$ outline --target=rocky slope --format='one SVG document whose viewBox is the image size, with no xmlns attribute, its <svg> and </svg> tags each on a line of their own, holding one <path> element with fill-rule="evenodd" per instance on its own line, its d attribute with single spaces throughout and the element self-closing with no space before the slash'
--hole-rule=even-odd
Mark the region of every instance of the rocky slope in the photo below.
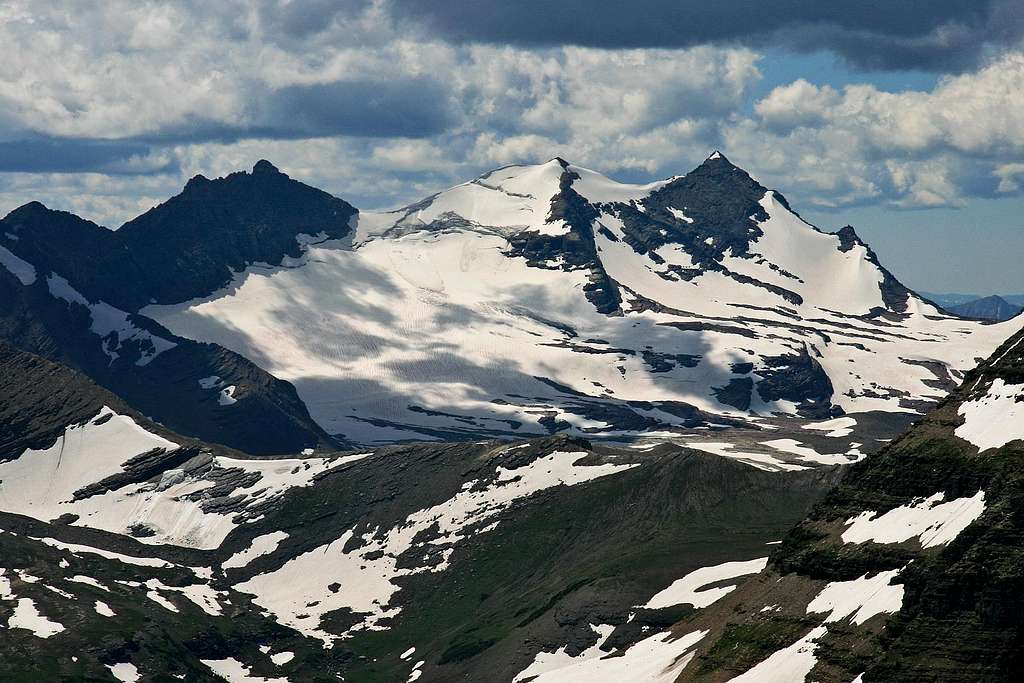
<svg viewBox="0 0 1024 683">
<path fill-rule="evenodd" d="M 680 621 L 672 629 L 680 657 L 663 671 L 669 680 L 736 681 L 786 680 L 799 681 L 1011 681 L 1021 671 L 1021 583 L 1021 458 L 1024 454 L 1024 332 L 1015 335 L 966 377 L 962 386 L 890 446 L 849 468 L 839 485 L 786 537 L 767 562 L 767 568 L 709 608 Z"/>
</svg>

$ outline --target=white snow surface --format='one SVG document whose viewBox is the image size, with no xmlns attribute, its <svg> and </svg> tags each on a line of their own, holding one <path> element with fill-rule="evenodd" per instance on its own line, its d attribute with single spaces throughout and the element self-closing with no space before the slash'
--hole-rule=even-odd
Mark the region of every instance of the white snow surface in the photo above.
<svg viewBox="0 0 1024 683">
<path fill-rule="evenodd" d="M 96 612 L 102 616 L 109 617 L 115 617 L 115 612 L 104 602 L 97 600 L 94 604 L 94 608 Z"/>
<path fill-rule="evenodd" d="M 703 608 L 708 606 L 735 589 L 736 585 L 721 586 L 709 588 L 703 588 L 710 584 L 759 572 L 766 567 L 768 558 L 764 557 L 746 561 L 733 561 L 698 569 L 675 581 L 669 586 L 652 597 L 643 607 L 649 609 L 659 609 L 681 604 L 690 604 L 697 608 Z"/>
<path fill-rule="evenodd" d="M 258 557 L 273 552 L 278 546 L 280 542 L 290 535 L 282 531 L 275 531 L 260 536 L 253 539 L 248 548 L 233 555 L 220 565 L 224 568 L 231 568 L 244 567 Z"/>
<path fill-rule="evenodd" d="M 140 680 L 141 675 L 136 666 L 131 663 L 125 662 L 105 666 L 110 670 L 112 675 L 119 681 L 123 683 L 135 683 Z"/>
<path fill-rule="evenodd" d="M 27 286 L 33 284 L 37 278 L 36 269 L 31 264 L 25 261 L 5 248 L 0 245 L 0 264 L 15 276 L 23 285 Z"/>
<path fill-rule="evenodd" d="M 965 401 L 958 407 L 958 413 L 964 417 L 964 423 L 956 428 L 954 432 L 957 436 L 973 444 L 981 450 L 1000 447 L 1014 440 L 1024 439 L 1024 384 L 1006 384 L 1002 378 L 995 378 L 984 395 L 976 399 Z"/>
<path fill-rule="evenodd" d="M 51 447 L 39 450 L 28 449 L 16 459 L 0 463 L 0 510 L 50 521 L 70 512 L 80 517 L 74 524 L 127 535 L 133 526 L 144 525 L 155 533 L 137 540 L 149 544 L 169 544 L 206 549 L 218 548 L 229 532 L 238 526 L 235 512 L 204 512 L 201 500 L 192 500 L 189 496 L 215 485 L 211 479 L 184 476 L 183 470 L 166 470 L 158 483 L 146 482 L 132 484 L 74 501 L 75 491 L 123 471 L 123 466 L 129 459 L 159 447 L 171 452 L 179 445 L 143 429 L 128 416 L 119 415 L 106 406 L 90 422 L 69 426 Z M 316 475 L 340 465 L 366 457 L 370 453 L 359 453 L 331 459 L 319 458 L 238 459 L 215 456 L 212 470 L 203 476 L 214 477 L 232 469 L 261 475 L 254 483 L 234 489 L 230 495 L 241 497 L 241 508 L 256 506 L 283 495 L 290 488 L 309 486 Z M 138 563 L 138 557 L 122 561 Z"/>
<path fill-rule="evenodd" d="M 595 645 L 574 658 L 566 655 L 562 649 L 552 655 L 547 653 L 540 653 L 532 664 L 513 679 L 514 683 L 527 680 L 530 675 L 537 675 L 531 683 L 591 683 L 609 681 L 631 681 L 647 683 L 671 683 L 689 663 L 693 656 L 691 650 L 709 631 L 695 631 L 675 639 L 671 632 L 655 634 L 629 647 L 622 656 L 608 656 Z"/>
<path fill-rule="evenodd" d="M 267 678 L 250 675 L 250 667 L 233 658 L 218 660 L 199 660 L 220 678 L 230 683 L 289 683 L 287 678 Z"/>
<path fill-rule="evenodd" d="M 16 628 L 29 630 L 36 636 L 40 638 L 48 638 L 65 630 L 64 626 L 54 621 L 48 619 L 40 613 L 33 600 L 29 598 L 19 598 L 12 614 L 8 620 L 8 627 L 12 629 Z"/>
<path fill-rule="evenodd" d="M 209 297 L 173 305 L 146 307 L 142 312 L 181 336 L 220 344 L 253 359 L 272 374 L 293 383 L 314 419 L 327 431 L 367 445 L 411 438 L 437 439 L 434 430 L 534 434 L 547 432 L 538 420 L 548 409 L 576 430 L 615 431 L 614 425 L 565 410 L 569 397 L 535 379 L 546 378 L 602 401 L 682 401 L 712 413 L 733 416 L 795 412 L 797 406 L 785 400 L 762 401 L 755 390 L 749 414 L 720 403 L 712 388 L 728 385 L 736 363 L 753 362 L 753 381 L 766 369 L 761 358 L 807 352 L 821 364 L 835 388 L 833 402 L 849 414 L 870 410 L 907 411 L 901 396 L 939 400 L 944 392 L 930 385 L 936 376 L 919 362 L 937 361 L 955 373 L 972 367 L 1019 327 L 1019 322 L 985 325 L 942 315 L 933 307 L 911 296 L 907 311 L 890 320 L 854 318 L 883 305 L 879 288 L 882 274 L 861 245 L 842 253 L 837 236 L 819 232 L 791 212 L 769 191 L 760 202 L 770 218 L 759 223 L 763 234 L 743 257 L 727 254 L 722 263 L 737 273 L 798 293 L 805 301 L 798 306 L 768 290 L 710 270 L 688 281 L 677 277 L 669 267 L 693 268 L 693 256 L 679 243 L 659 247 L 660 264 L 622 242 L 622 221 L 606 203 L 594 226 L 598 259 L 623 292 L 622 316 L 600 315 L 583 295 L 591 273 L 553 262 L 543 269 L 509 255 L 507 237 L 526 229 L 553 236 L 566 232 L 564 223 L 546 221 L 563 169 L 555 160 L 541 165 L 507 167 L 441 193 L 407 209 L 384 214 L 360 214 L 356 238 L 307 245 L 301 262 L 287 267 L 250 267 Z M 594 202 L 638 202 L 665 183 L 637 186 L 620 184 L 584 168 L 568 167 L 581 176 L 572 187 Z M 699 356 L 699 364 L 655 373 L 644 361 L 645 346 L 656 353 Z M 661 411 L 633 408 L 672 425 L 680 420 Z M 641 306 L 637 294 L 664 305 L 660 312 Z M 508 400 L 508 394 L 539 398 L 534 402 Z M 744 315 L 743 326 L 727 324 Z"/>
<path fill-rule="evenodd" d="M 379 629 L 378 621 L 398 613 L 399 607 L 389 608 L 391 598 L 401 588 L 392 580 L 400 576 L 427 571 L 443 571 L 455 544 L 462 540 L 467 527 L 479 526 L 518 500 L 543 490 L 560 485 L 571 486 L 633 468 L 635 464 L 609 464 L 576 467 L 575 462 L 587 456 L 584 452 L 555 452 L 515 469 L 497 468 L 497 477 L 481 489 L 477 481 L 469 482 L 449 500 L 409 515 L 404 524 L 388 530 L 375 529 L 358 536 L 364 545 L 348 553 L 343 549 L 357 534 L 352 528 L 340 538 L 291 559 L 278 569 L 258 575 L 234 586 L 236 590 L 254 595 L 253 601 L 273 613 L 279 622 L 312 637 L 321 638 L 329 647 L 337 636 L 319 629 L 321 615 L 345 607 L 366 617 L 354 630 Z M 426 544 L 442 548 L 443 561 L 438 564 L 401 569 L 397 567 L 398 557 L 413 547 L 413 538 L 436 525 L 437 536 Z M 341 584 L 334 592 L 327 587 L 333 583 Z M 492 527 L 478 528 L 477 533 L 485 532 Z"/>
<path fill-rule="evenodd" d="M 802 428 L 808 430 L 825 431 L 828 437 L 840 438 L 849 435 L 856 424 L 856 419 L 848 416 L 844 416 L 829 420 L 803 425 Z"/>
<path fill-rule="evenodd" d="M 133 457 L 154 449 L 176 450 L 178 445 L 138 426 L 132 418 L 118 414 L 105 406 L 90 422 L 68 426 L 51 447 L 39 450 L 28 449 L 17 458 L 0 464 L 0 510 L 30 516 L 48 522 L 66 513 L 77 511 L 72 499 L 75 491 L 87 485 L 124 471 L 121 465 Z"/>
<path fill-rule="evenodd" d="M 889 511 L 881 515 L 873 511 L 866 511 L 845 521 L 848 526 L 840 538 L 846 543 L 863 543 L 869 541 L 885 544 L 903 542 L 915 537 L 919 538 L 921 546 L 925 548 L 948 544 L 985 511 L 985 496 L 984 491 L 978 491 L 974 496 L 943 502 L 945 493 L 941 492 Z"/>
<path fill-rule="evenodd" d="M 815 654 L 816 645 L 815 640 L 825 635 L 827 628 L 823 625 L 815 628 L 802 638 L 786 648 L 776 652 L 746 672 L 732 679 L 731 683 L 792 683 L 803 682 L 813 668 L 817 661 Z"/>
<path fill-rule="evenodd" d="M 839 621 L 852 615 L 852 623 L 859 625 L 876 615 L 899 612 L 904 594 L 904 586 L 891 583 L 902 570 L 896 569 L 878 573 L 870 578 L 866 575 L 850 581 L 830 582 L 806 607 L 807 614 L 828 612 L 825 623 Z"/>
</svg>

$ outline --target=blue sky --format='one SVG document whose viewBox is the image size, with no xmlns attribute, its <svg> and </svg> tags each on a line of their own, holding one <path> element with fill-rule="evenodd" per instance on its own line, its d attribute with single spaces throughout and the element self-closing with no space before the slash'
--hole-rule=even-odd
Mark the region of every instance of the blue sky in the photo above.
<svg viewBox="0 0 1024 683">
<path fill-rule="evenodd" d="M 826 230 L 852 223 L 895 273 L 913 287 L 931 291 L 1024 292 L 1024 273 L 1015 262 L 1024 245 L 1024 17 L 1017 0 L 865 0 L 855 3 L 765 0 L 752 11 L 748 0 L 637 0 L 632 3 L 568 0 L 485 4 L 468 0 L 269 0 L 197 2 L 7 0 L 0 7 L 0 213 L 34 199 L 113 227 L 175 193 L 192 174 L 223 175 L 267 157 L 287 172 L 368 209 L 401 205 L 506 163 L 542 161 L 556 155 L 627 181 L 685 173 L 715 148 L 787 197 L 804 216 Z"/>
</svg>

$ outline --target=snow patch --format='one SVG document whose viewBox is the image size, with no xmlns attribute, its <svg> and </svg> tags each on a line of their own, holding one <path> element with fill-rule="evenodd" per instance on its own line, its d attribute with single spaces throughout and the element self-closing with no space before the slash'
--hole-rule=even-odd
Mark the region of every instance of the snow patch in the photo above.
<svg viewBox="0 0 1024 683">
<path fill-rule="evenodd" d="M 899 612 L 904 595 L 904 586 L 890 583 L 903 570 L 895 570 L 880 572 L 870 579 L 866 574 L 858 579 L 842 582 L 830 582 L 808 605 L 806 609 L 807 614 L 828 612 L 825 623 L 839 621 L 851 615 L 853 623 L 859 625 L 878 614 Z"/>
<path fill-rule="evenodd" d="M 222 563 L 222 568 L 231 568 L 244 567 L 258 557 L 275 551 L 280 543 L 290 535 L 282 531 L 275 531 L 268 534 L 262 535 L 257 537 L 252 540 L 248 548 L 232 555 L 229 559 Z"/>
<path fill-rule="evenodd" d="M 8 627 L 13 629 L 17 628 L 30 630 L 35 636 L 45 639 L 65 630 L 64 626 L 48 619 L 40 613 L 33 600 L 26 598 L 19 598 L 13 613 L 8 620 Z"/>
<path fill-rule="evenodd" d="M 110 670 L 112 675 L 119 681 L 123 683 L 136 683 L 140 680 L 141 676 L 136 666 L 130 663 L 125 662 L 105 666 Z"/>
<path fill-rule="evenodd" d="M 112 361 L 118 359 L 125 343 L 130 341 L 139 343 L 139 357 L 134 364 L 141 366 L 146 365 L 161 353 L 177 346 L 174 342 L 165 339 L 136 326 L 131 320 L 129 314 L 102 301 L 94 304 L 90 302 L 69 284 L 67 280 L 55 274 L 50 274 L 47 279 L 48 288 L 51 295 L 67 302 L 84 306 L 89 310 L 91 319 L 90 330 L 101 338 L 101 348 Z"/>
<path fill-rule="evenodd" d="M 985 511 L 985 491 L 978 491 L 974 496 L 957 499 L 943 503 L 944 493 L 939 492 L 927 498 L 893 509 L 879 516 L 875 511 L 866 511 L 845 521 L 848 526 L 841 537 L 844 543 L 863 543 L 869 541 L 880 543 L 900 543 L 919 536 L 921 547 L 926 548 L 948 544 Z"/>
<path fill-rule="evenodd" d="M 29 286 L 35 282 L 37 275 L 34 266 L 20 258 L 4 247 L 0 246 L 0 264 L 10 272 L 20 281 L 22 285 Z"/>
<path fill-rule="evenodd" d="M 776 652 L 746 672 L 732 679 L 729 683 L 787 683 L 802 682 L 814 667 L 817 661 L 815 654 L 816 640 L 826 634 L 827 628 L 822 625 L 813 629 L 805 636 L 786 648 Z"/>
<path fill-rule="evenodd" d="M 672 683 L 689 663 L 694 653 L 690 651 L 709 631 L 696 631 L 677 638 L 670 632 L 655 634 L 631 646 L 620 656 L 613 656 L 602 651 L 595 645 L 574 658 L 566 655 L 563 648 L 554 654 L 540 653 L 532 664 L 513 679 L 513 683 L 529 680 L 529 676 L 537 676 L 530 683 L 593 683 L 599 681 L 642 681 L 646 683 Z M 611 632 L 597 631 L 604 636 Z"/>
<path fill-rule="evenodd" d="M 699 609 L 710 605 L 735 589 L 737 585 L 732 585 L 701 589 L 705 586 L 725 580 L 760 572 L 766 567 L 769 558 L 765 557 L 746 561 L 735 561 L 698 569 L 675 581 L 670 586 L 653 596 L 643 607 L 647 609 L 660 609 L 681 604 L 690 604 Z"/>
<path fill-rule="evenodd" d="M 1013 440 L 1024 439 L 1024 384 L 1006 384 L 1002 378 L 995 378 L 985 395 L 977 399 L 963 402 L 958 409 L 958 414 L 964 417 L 964 423 L 954 430 L 954 434 L 983 450 L 1001 447 Z"/>
</svg>

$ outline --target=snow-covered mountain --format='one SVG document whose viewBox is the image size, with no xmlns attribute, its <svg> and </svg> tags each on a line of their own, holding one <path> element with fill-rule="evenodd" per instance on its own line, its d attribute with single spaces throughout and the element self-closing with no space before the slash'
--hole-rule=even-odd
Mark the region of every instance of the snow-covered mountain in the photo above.
<svg viewBox="0 0 1024 683">
<path fill-rule="evenodd" d="M 938 400 L 1017 326 L 988 326 L 949 316 L 902 286 L 849 227 L 829 235 L 804 222 L 779 193 L 767 190 L 717 152 L 689 174 L 646 185 L 625 185 L 557 158 L 543 164 L 502 168 L 395 212 L 358 214 L 353 233 L 340 239 L 303 240 L 303 254 L 275 265 L 255 264 L 236 274 L 227 286 L 202 297 L 140 311 L 180 336 L 216 343 L 246 356 L 274 375 L 293 384 L 316 422 L 332 435 L 360 444 L 406 439 L 511 436 L 562 430 L 613 437 L 676 432 L 704 425 L 795 415 L 818 419 L 874 411 L 911 413 Z"/>
</svg>

